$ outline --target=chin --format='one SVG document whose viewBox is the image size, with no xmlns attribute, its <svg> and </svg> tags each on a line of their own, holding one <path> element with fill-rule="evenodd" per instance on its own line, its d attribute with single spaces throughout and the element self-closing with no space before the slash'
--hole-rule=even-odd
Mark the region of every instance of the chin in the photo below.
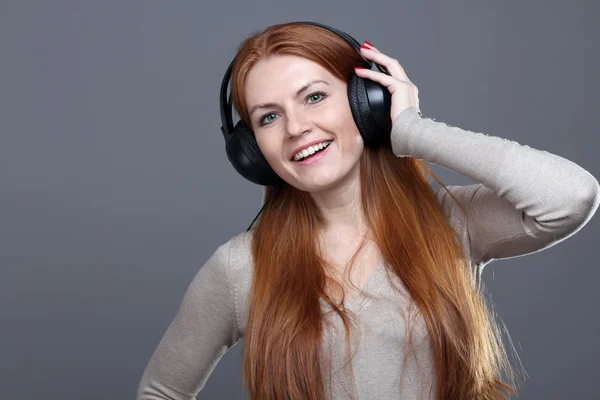
<svg viewBox="0 0 600 400">
<path fill-rule="evenodd" d="M 336 177 L 324 177 L 315 180 L 315 181 L 301 185 L 304 187 L 302 190 L 313 193 L 315 193 L 327 190 L 337 186 L 342 181 Z"/>
</svg>

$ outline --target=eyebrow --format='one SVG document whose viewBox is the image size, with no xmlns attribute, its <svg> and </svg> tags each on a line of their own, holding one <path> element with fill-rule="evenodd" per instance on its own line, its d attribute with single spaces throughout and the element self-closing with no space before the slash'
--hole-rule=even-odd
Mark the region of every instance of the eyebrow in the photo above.
<svg viewBox="0 0 600 400">
<path fill-rule="evenodd" d="M 307 83 L 303 86 L 296 92 L 295 97 L 297 97 L 310 87 L 312 85 L 318 83 L 322 83 L 329 84 L 328 82 L 323 80 L 317 79 L 318 80 L 313 80 Z M 264 103 L 258 104 L 254 106 L 250 109 L 249 113 L 250 117 L 257 109 L 264 108 L 274 107 L 278 105 L 275 103 L 269 102 L 271 103 Z"/>
</svg>

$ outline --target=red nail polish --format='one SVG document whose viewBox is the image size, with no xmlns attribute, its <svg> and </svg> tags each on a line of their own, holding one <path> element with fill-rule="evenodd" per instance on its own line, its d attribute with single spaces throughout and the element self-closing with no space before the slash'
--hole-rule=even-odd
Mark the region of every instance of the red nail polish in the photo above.
<svg viewBox="0 0 600 400">
<path fill-rule="evenodd" d="M 370 47 L 362 45 L 359 47 L 362 48 L 366 49 L 371 50 Z"/>
<path fill-rule="evenodd" d="M 363 42 L 369 46 L 374 47 L 373 44 L 369 43 L 371 42 L 365 41 Z"/>
<path fill-rule="evenodd" d="M 360 67 L 356 66 L 358 67 L 354 67 L 355 72 L 357 70 L 361 70 L 365 68 Z"/>
</svg>

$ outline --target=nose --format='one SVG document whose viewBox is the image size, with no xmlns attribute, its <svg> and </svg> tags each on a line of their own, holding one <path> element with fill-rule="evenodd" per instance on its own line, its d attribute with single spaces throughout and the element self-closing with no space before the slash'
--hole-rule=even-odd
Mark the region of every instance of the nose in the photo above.
<svg viewBox="0 0 600 400">
<path fill-rule="evenodd" d="M 286 128 L 288 133 L 290 137 L 298 136 L 310 131 L 313 125 L 307 115 L 301 111 L 293 111 L 288 113 Z"/>
</svg>

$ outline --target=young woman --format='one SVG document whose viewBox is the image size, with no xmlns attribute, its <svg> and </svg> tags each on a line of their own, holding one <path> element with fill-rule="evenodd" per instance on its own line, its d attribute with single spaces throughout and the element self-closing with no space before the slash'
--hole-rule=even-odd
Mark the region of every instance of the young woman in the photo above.
<svg viewBox="0 0 600 400">
<path fill-rule="evenodd" d="M 243 379 L 252 399 L 501 399 L 516 391 L 515 378 L 492 313 L 486 306 L 480 283 L 481 269 L 492 260 L 525 255 L 547 248 L 574 234 L 591 218 L 599 204 L 599 182 L 583 168 L 561 157 L 502 138 L 464 130 L 421 116 L 417 89 L 398 62 L 367 42 L 358 51 L 346 40 L 328 29 L 308 24 L 290 23 L 273 26 L 246 39 L 237 52 L 231 75 L 232 99 L 242 121 L 251 130 L 262 155 L 281 181 L 265 188 L 264 199 L 269 201 L 255 227 L 219 246 L 190 284 L 180 308 L 153 355 L 139 384 L 138 399 L 194 399 L 225 352 L 244 337 Z M 363 129 L 357 122 L 348 88 L 353 74 L 384 86 L 392 97 L 389 112 L 391 130 L 381 145 L 366 145 Z M 472 178 L 478 184 L 447 187 L 425 166 L 429 161 Z M 383 72 L 363 68 L 366 59 L 385 67 Z M 433 177 L 442 187 L 434 191 L 424 173 Z"/>
</svg>

